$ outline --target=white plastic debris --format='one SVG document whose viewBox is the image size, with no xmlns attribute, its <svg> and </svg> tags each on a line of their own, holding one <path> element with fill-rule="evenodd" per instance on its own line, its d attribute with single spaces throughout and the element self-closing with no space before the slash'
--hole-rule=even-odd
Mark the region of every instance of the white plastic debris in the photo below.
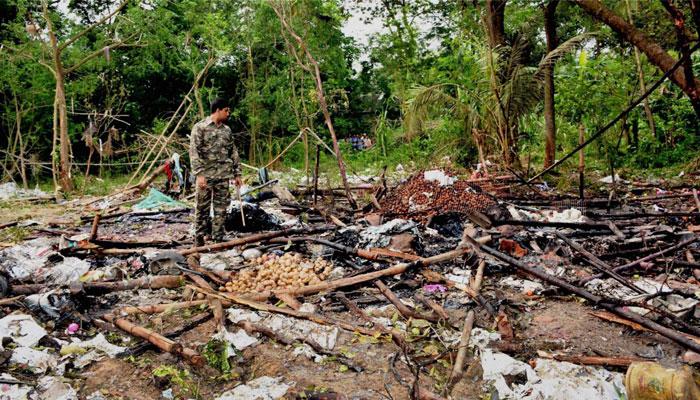
<svg viewBox="0 0 700 400">
<path fill-rule="evenodd" d="M 317 363 L 323 362 L 324 357 L 316 353 L 310 346 L 306 344 L 302 344 L 301 346 L 296 346 L 291 354 L 296 357 L 301 356 L 305 357 Z"/>
<path fill-rule="evenodd" d="M 101 332 L 92 339 L 84 341 L 74 338 L 72 343 L 63 346 L 61 350 L 64 359 L 69 358 L 77 354 L 78 355 L 73 363 L 76 368 L 83 368 L 95 361 L 101 360 L 106 356 L 112 358 L 125 351 L 126 347 L 110 344 Z"/>
<path fill-rule="evenodd" d="M 525 398 L 525 395 L 530 387 L 527 383 L 533 383 L 538 381 L 538 377 L 530 365 L 515 359 L 505 354 L 486 348 L 481 353 L 481 364 L 483 372 L 483 379 L 493 385 L 499 394 L 499 398 L 508 399 L 520 399 Z M 525 385 L 510 385 L 507 383 L 512 381 L 527 382 Z"/>
<path fill-rule="evenodd" d="M 556 222 L 579 223 L 587 221 L 583 215 L 580 210 L 574 208 L 570 208 L 560 212 L 556 211 L 550 213 L 547 217 L 547 221 L 552 222 Z"/>
<path fill-rule="evenodd" d="M 611 175 L 609 175 L 605 177 L 600 179 L 599 180 L 600 183 L 611 184 L 613 183 L 613 176 Z M 615 174 L 614 177 L 614 182 L 619 183 L 621 183 L 622 182 L 620 176 L 617 174 Z"/>
<path fill-rule="evenodd" d="M 68 384 L 60 380 L 59 378 L 51 376 L 45 376 L 40 378 L 38 382 L 39 400 L 77 400 L 78 398 L 77 392 Z"/>
<path fill-rule="evenodd" d="M 225 329 L 223 329 L 216 334 L 211 338 L 220 340 L 234 347 L 235 349 L 242 350 L 258 343 L 258 339 L 249 335 L 242 329 L 240 329 L 235 332 L 230 332 Z M 233 354 L 233 349 L 229 350 L 228 354 Z"/>
<path fill-rule="evenodd" d="M 244 260 L 241 256 L 241 252 L 236 249 L 231 250 L 219 253 L 203 253 L 201 256 L 200 265 L 205 268 L 214 271 L 223 271 L 242 264 Z"/>
<path fill-rule="evenodd" d="M 11 247 L 0 251 L 0 268 L 8 273 L 10 278 L 21 280 L 29 277 L 43 266 L 52 252 L 52 246 L 56 243 L 56 239 L 42 238 L 38 238 L 23 243 L 23 244 Z"/>
<path fill-rule="evenodd" d="M 471 272 L 472 271 L 459 268 L 453 268 L 451 273 L 445 275 L 446 279 L 455 283 L 466 285 L 470 284 Z"/>
<path fill-rule="evenodd" d="M 0 201 L 18 198 L 37 197 L 48 197 L 51 196 L 47 193 L 42 191 L 37 188 L 33 189 L 23 189 L 18 186 L 13 182 L 7 182 L 9 183 L 0 184 Z"/>
<path fill-rule="evenodd" d="M 578 398 L 585 399 L 616 400 L 625 399 L 624 374 L 610 372 L 604 369 L 578 365 L 546 359 L 537 358 L 535 370 L 528 364 L 501 353 L 495 352 L 488 348 L 481 351 L 481 362 L 484 380 L 496 389 L 499 399 L 548 400 L 561 400 Z"/>
<path fill-rule="evenodd" d="M 454 184 L 458 179 L 455 177 L 448 176 L 444 171 L 440 170 L 430 170 L 424 172 L 424 180 L 429 181 L 433 181 L 438 182 L 440 186 L 450 186 Z"/>
<path fill-rule="evenodd" d="M 544 286 L 537 282 L 529 280 L 523 279 L 519 279 L 509 276 L 499 281 L 500 285 L 512 288 L 522 293 L 538 293 L 544 290 Z"/>
<path fill-rule="evenodd" d="M 537 359 L 535 371 L 540 380 L 533 385 L 533 393 L 526 399 L 588 399 L 617 400 L 625 398 L 624 374 L 611 372 L 604 369 L 577 365 L 571 363 L 545 359 Z"/>
<path fill-rule="evenodd" d="M 395 219 L 378 226 L 371 226 L 359 232 L 360 236 L 360 246 L 368 249 L 375 247 L 388 247 L 391 241 L 391 235 L 405 232 L 409 232 L 417 235 L 418 233 L 415 222 L 401 219 Z M 340 231 L 341 233 L 345 231 L 345 229 Z"/>
<path fill-rule="evenodd" d="M 5 373 L 0 374 L 0 379 L 9 382 L 13 381 L 17 381 L 17 383 L 0 383 L 0 398 L 4 399 L 13 400 L 24 400 L 28 399 L 29 394 L 33 391 L 32 387 L 21 383 L 15 378 L 9 374 Z"/>
<path fill-rule="evenodd" d="M 256 249 L 247 249 L 243 251 L 242 256 L 244 259 L 249 261 L 262 256 L 262 252 L 260 250 Z"/>
<path fill-rule="evenodd" d="M 332 350 L 335 346 L 339 332 L 339 328 L 321 325 L 314 322 L 294 319 L 275 314 L 263 313 L 258 313 L 250 311 L 245 311 L 231 308 L 227 311 L 229 320 L 235 323 L 242 321 L 248 321 L 257 323 L 278 333 L 291 340 L 308 337 L 313 340 L 325 349 Z"/>
<path fill-rule="evenodd" d="M 90 268 L 90 264 L 86 261 L 73 257 L 67 257 L 47 271 L 45 278 L 49 283 L 57 285 L 63 285 L 78 281 L 82 275 L 88 272 Z"/>
<path fill-rule="evenodd" d="M 475 347 L 481 350 L 485 349 L 490 343 L 498 341 L 501 339 L 501 335 L 497 332 L 490 332 L 484 329 L 480 328 L 473 328 L 471 332 L 469 343 L 469 347 L 473 348 Z"/>
<path fill-rule="evenodd" d="M 282 377 L 275 378 L 264 376 L 253 380 L 244 385 L 237 386 L 237 387 L 224 393 L 220 396 L 215 400 L 275 400 L 283 397 L 293 385 L 293 383 L 284 383 Z"/>
<path fill-rule="evenodd" d="M 35 321 L 31 316 L 24 314 L 13 314 L 0 319 L 0 349 L 3 349 L 2 344 L 2 338 L 9 337 L 20 346 L 28 347 L 35 346 L 42 337 L 46 336 L 47 332 L 39 325 Z"/>
<path fill-rule="evenodd" d="M 12 355 L 9 362 L 14 365 L 19 365 L 31 371 L 36 374 L 42 374 L 51 369 L 55 368 L 57 365 L 57 360 L 55 356 L 51 354 L 46 350 L 41 351 L 33 349 L 29 347 L 18 347 L 12 350 Z"/>
</svg>

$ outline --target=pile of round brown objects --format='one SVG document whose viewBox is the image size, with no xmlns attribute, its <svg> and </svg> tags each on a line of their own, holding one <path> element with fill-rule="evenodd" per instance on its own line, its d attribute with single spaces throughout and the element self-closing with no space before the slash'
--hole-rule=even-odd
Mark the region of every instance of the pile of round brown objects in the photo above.
<svg viewBox="0 0 700 400">
<path fill-rule="evenodd" d="M 498 203 L 486 193 L 481 193 L 474 189 L 473 185 L 466 181 L 461 179 L 448 186 L 440 186 L 438 182 L 425 180 L 423 171 L 411 176 L 407 181 L 396 188 L 381 201 L 381 205 L 384 211 L 399 217 L 408 218 L 422 222 L 426 221 L 433 215 L 451 212 L 466 214 L 472 211 L 484 212 L 490 207 Z"/>
<path fill-rule="evenodd" d="M 226 283 L 220 290 L 230 292 L 243 293 L 279 289 L 291 289 L 319 283 L 328 277 L 333 267 L 332 263 L 321 258 L 311 260 L 298 253 L 289 252 L 279 256 L 271 252 L 251 261 L 251 266 L 243 270 L 231 281 Z"/>
</svg>

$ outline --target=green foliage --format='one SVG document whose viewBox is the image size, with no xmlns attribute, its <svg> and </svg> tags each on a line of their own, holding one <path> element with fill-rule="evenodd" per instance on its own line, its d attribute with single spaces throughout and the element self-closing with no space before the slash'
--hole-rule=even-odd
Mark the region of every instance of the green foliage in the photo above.
<svg viewBox="0 0 700 400">
<path fill-rule="evenodd" d="M 359 153 L 342 146 L 351 171 L 378 170 L 385 165 L 430 165 L 445 155 L 465 166 L 478 162 L 477 143 L 493 162 L 518 152 L 523 163 L 537 170 L 543 159 L 542 71 L 555 64 L 557 156 L 577 145 L 580 122 L 589 136 L 619 113 L 641 92 L 633 48 L 608 27 L 591 18 L 573 2 L 559 2 L 556 15 L 560 48 L 548 54 L 544 38 L 542 4 L 526 0 L 509 0 L 504 14 L 505 44 L 490 50 L 485 32 L 483 3 L 418 0 L 344 3 L 339 0 L 276 1 L 319 64 L 323 86 L 338 139 L 366 132 L 377 145 Z M 104 161 L 133 162 L 143 156 L 144 132 L 159 135 L 186 94 L 195 103 L 176 133 L 170 149 L 182 153 L 187 166 L 187 136 L 193 123 L 208 111 L 207 102 L 220 95 L 234 106 L 230 124 L 237 136 L 240 154 L 251 164 L 261 167 L 278 154 L 303 129 L 309 127 L 330 145 L 330 135 L 320 112 L 314 79 L 297 42 L 281 29 L 280 21 L 267 0 L 151 0 L 130 2 L 117 16 L 65 48 L 61 59 L 66 66 L 75 65 L 88 54 L 98 54 L 68 76 L 66 87 L 72 155 L 76 163 L 86 162 L 89 152 L 82 135 L 93 119 L 105 112 L 121 116 L 104 124 L 95 139 L 105 139 L 106 128 L 116 127 L 122 140 L 113 144 L 117 153 Z M 59 155 L 51 153 L 55 83 L 40 2 L 25 0 L 0 1 L 0 155 L 3 177 L 19 178 L 19 165 L 9 153 L 47 163 Z M 606 171 L 611 158 L 617 168 L 681 168 L 700 147 L 697 117 L 687 98 L 672 83 L 666 83 L 649 98 L 657 133 L 653 136 L 641 106 L 586 150 L 587 165 Z M 97 21 L 115 3 L 103 0 L 69 1 L 67 9 L 48 1 L 50 18 L 62 41 Z M 631 0 L 634 25 L 677 57 L 675 27 L 662 3 L 643 4 Z M 84 183 L 82 166 L 72 171 L 80 189 L 95 196 L 111 191 L 115 176 L 128 172 L 128 168 L 114 168 L 99 181 L 97 167 Z M 308 149 L 300 141 L 283 158 L 281 164 L 307 172 L 312 166 L 316 139 L 310 139 Z M 366 46 L 344 33 L 344 23 L 357 14 L 382 29 L 371 36 Z M 642 56 L 642 68 L 648 86 L 662 74 Z M 698 35 L 687 4 L 677 5 L 686 14 L 686 29 L 693 37 Z M 29 181 L 46 181 L 50 176 L 47 168 L 35 166 Z M 625 2 L 605 2 L 615 13 L 627 18 Z M 191 93 L 194 77 L 213 59 L 207 75 Z M 321 163 L 325 171 L 335 171 L 335 161 L 324 152 Z M 117 38 L 128 44 L 107 52 L 102 49 Z M 700 53 L 692 61 L 700 66 Z M 22 143 L 17 139 L 17 120 Z"/>
<path fill-rule="evenodd" d="M 202 355 L 209 365 L 224 374 L 227 374 L 231 372 L 231 367 L 228 360 L 229 356 L 228 351 L 228 343 L 222 342 L 221 340 L 211 339 L 206 345 L 202 353 Z"/>
</svg>

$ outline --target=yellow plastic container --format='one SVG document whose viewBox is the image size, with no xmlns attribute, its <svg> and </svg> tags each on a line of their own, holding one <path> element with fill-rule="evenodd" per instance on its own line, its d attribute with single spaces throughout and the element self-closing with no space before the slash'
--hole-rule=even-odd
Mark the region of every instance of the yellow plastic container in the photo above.
<svg viewBox="0 0 700 400">
<path fill-rule="evenodd" d="M 680 369 L 672 369 L 664 367 L 657 363 L 649 362 L 631 363 L 626 373 L 625 382 L 628 400 L 700 400 L 700 377 L 694 374 L 693 370 L 689 366 L 684 366 Z"/>
</svg>

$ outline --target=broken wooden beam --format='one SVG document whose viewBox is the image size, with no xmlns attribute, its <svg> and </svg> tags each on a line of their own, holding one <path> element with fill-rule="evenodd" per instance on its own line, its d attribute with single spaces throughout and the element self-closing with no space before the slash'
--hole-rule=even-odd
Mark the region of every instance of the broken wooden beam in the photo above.
<svg viewBox="0 0 700 400">
<path fill-rule="evenodd" d="M 401 301 L 384 283 L 378 280 L 374 283 L 379 289 L 382 294 L 394 305 L 398 311 L 404 318 L 409 319 L 421 319 L 426 320 L 432 322 L 438 322 L 440 318 L 433 315 L 422 315 L 416 311 L 410 308 Z"/>
<path fill-rule="evenodd" d="M 163 275 L 161 276 L 148 276 L 136 279 L 121 281 L 95 282 L 89 282 L 85 283 L 79 282 L 74 282 L 69 285 L 72 293 L 78 293 L 83 292 L 89 295 L 96 295 L 119 291 L 138 289 L 148 289 L 175 288 L 183 286 L 185 283 L 184 277 L 176 275 Z M 28 295 L 38 293 L 45 289 L 51 287 L 46 284 L 25 284 L 23 285 L 12 285 L 10 289 L 12 294 L 19 295 Z"/>
<path fill-rule="evenodd" d="M 287 229 L 251 235 L 240 238 L 237 238 L 226 242 L 218 243 L 186 249 L 179 252 L 182 255 L 188 255 L 196 253 L 211 252 L 216 252 L 230 249 L 241 245 L 255 243 L 283 236 L 298 234 L 305 234 L 326 231 L 334 228 L 326 225 L 325 225 L 303 229 Z"/>
<path fill-rule="evenodd" d="M 135 324 L 128 320 L 111 314 L 105 314 L 104 319 L 130 334 L 148 341 L 155 346 L 162 350 L 182 357 L 193 365 L 198 366 L 204 365 L 204 358 L 195 351 L 184 347 L 180 344 L 153 331 Z"/>
</svg>

